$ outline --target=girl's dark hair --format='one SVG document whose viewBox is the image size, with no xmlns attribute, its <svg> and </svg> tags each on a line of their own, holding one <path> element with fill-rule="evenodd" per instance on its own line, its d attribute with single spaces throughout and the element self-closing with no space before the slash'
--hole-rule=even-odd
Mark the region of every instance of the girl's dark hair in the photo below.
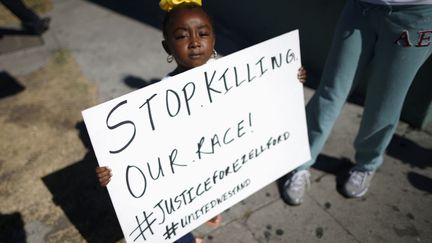
<svg viewBox="0 0 432 243">
<path fill-rule="evenodd" d="M 163 20 L 162 25 L 162 29 L 164 38 L 167 39 L 168 31 L 168 25 L 172 16 L 174 16 L 179 10 L 184 9 L 201 9 L 207 16 L 209 20 L 211 25 L 213 26 L 213 24 L 212 20 L 206 11 L 199 5 L 195 3 L 183 3 L 174 7 L 171 11 L 167 12 Z"/>
</svg>

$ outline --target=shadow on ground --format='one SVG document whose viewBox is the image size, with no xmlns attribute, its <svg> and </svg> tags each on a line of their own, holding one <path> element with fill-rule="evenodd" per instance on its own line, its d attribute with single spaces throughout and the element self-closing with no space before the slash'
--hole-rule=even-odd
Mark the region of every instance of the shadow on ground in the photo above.
<svg viewBox="0 0 432 243">
<path fill-rule="evenodd" d="M 392 157 L 399 160 L 403 163 L 408 164 L 412 169 L 417 168 L 423 170 L 425 170 L 432 166 L 432 149 L 428 149 L 423 147 L 416 143 L 402 136 L 394 135 L 389 146 L 387 150 L 387 154 Z M 407 173 L 407 178 L 411 185 L 419 190 L 423 191 L 427 193 L 432 193 L 432 179 L 413 171 Z"/>
<path fill-rule="evenodd" d="M 18 29 L 10 28 L 8 28 L 0 27 L 0 38 L 2 38 L 7 35 L 11 35 L 20 36 L 30 35 L 31 33 L 27 31 Z"/>
<path fill-rule="evenodd" d="M 432 167 L 432 149 L 427 149 L 412 141 L 402 136 L 394 135 L 387 150 L 388 155 L 401 161 L 404 163 L 408 164 L 412 167 L 416 167 L 422 169 L 427 169 L 428 167 Z"/>
<path fill-rule="evenodd" d="M 143 88 L 149 85 L 159 82 L 161 79 L 156 78 L 149 80 L 145 80 L 137 76 L 129 75 L 124 78 L 124 83 L 131 88 L 138 89 Z"/>
<path fill-rule="evenodd" d="M 349 159 L 345 158 L 338 158 L 329 156 L 322 154 L 320 154 L 312 168 L 326 173 L 319 177 L 313 181 L 319 183 L 323 176 L 327 174 L 331 174 L 335 175 L 336 179 L 336 189 L 341 196 L 346 196 L 342 191 L 343 184 L 345 183 L 349 176 L 349 171 L 355 163 Z"/>
<path fill-rule="evenodd" d="M 91 145 L 84 123 L 80 122 L 76 126 L 80 133 L 80 137 L 84 145 L 88 148 L 88 152 L 82 160 L 42 178 L 43 181 L 53 196 L 53 200 L 63 211 L 70 221 L 77 229 L 87 242 L 99 242 L 103 243 L 114 242 L 124 238 L 113 207 L 106 189 L 100 187 L 96 177 L 95 170 L 97 165 L 97 161 L 92 149 Z"/>
<path fill-rule="evenodd" d="M 9 96 L 15 95 L 25 90 L 25 87 L 19 83 L 16 79 L 7 72 L 5 71 L 1 71 L 0 74 L 0 98 L 3 98 Z"/>
<path fill-rule="evenodd" d="M 26 242 L 26 236 L 24 228 L 24 222 L 20 213 L 16 212 L 15 213 L 9 214 L 4 214 L 0 213 L 0 242 Z"/>
<path fill-rule="evenodd" d="M 124 238 L 108 193 L 106 189 L 100 187 L 95 173 L 95 169 L 98 164 L 84 123 L 80 122 L 76 124 L 75 128 L 79 130 L 79 136 L 83 144 L 87 148 L 87 152 L 83 159 L 42 178 L 43 181 L 53 196 L 53 200 L 63 211 L 70 221 L 77 229 L 87 242 L 99 242 L 104 243 L 115 242 Z M 161 79 L 144 80 L 135 76 L 128 76 L 123 80 L 128 87 L 139 89 L 158 81 Z"/>
<path fill-rule="evenodd" d="M 21 30 L 14 29 L 0 28 L 0 55 L 2 54 L 9 53 L 32 47 L 41 46 L 44 44 L 43 38 L 40 36 L 28 33 L 28 32 Z"/>
<path fill-rule="evenodd" d="M 432 194 L 432 178 L 429 178 L 425 176 L 415 172 L 409 172 L 407 175 L 408 181 L 416 188 L 427 193 Z"/>
</svg>

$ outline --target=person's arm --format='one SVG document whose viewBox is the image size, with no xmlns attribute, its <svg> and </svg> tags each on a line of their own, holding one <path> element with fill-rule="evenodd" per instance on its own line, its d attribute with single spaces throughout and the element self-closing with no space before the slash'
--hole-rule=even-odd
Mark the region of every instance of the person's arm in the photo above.
<svg viewBox="0 0 432 243">
<path fill-rule="evenodd" d="M 98 167 L 100 166 L 96 167 L 96 174 L 98 178 L 100 185 L 100 186 L 104 187 L 109 183 L 112 176 L 111 169 L 107 167 Z"/>
<path fill-rule="evenodd" d="M 301 66 L 298 71 L 297 77 L 298 79 L 301 83 L 305 83 L 306 81 L 307 76 L 306 69 L 302 66 Z"/>
</svg>

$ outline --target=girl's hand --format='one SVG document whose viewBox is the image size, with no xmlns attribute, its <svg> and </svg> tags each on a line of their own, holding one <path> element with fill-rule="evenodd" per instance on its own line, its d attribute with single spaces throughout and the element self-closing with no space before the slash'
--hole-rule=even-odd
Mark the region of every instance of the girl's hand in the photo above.
<svg viewBox="0 0 432 243">
<path fill-rule="evenodd" d="M 297 76 L 298 80 L 302 83 L 305 83 L 307 76 L 306 70 L 305 70 L 303 66 L 301 66 L 298 71 L 298 75 Z"/>
<path fill-rule="evenodd" d="M 98 167 L 100 166 L 96 167 L 96 174 L 98 178 L 100 185 L 100 186 L 105 187 L 109 183 L 112 176 L 111 169 L 107 167 Z"/>
<path fill-rule="evenodd" d="M 207 225 L 214 227 L 218 227 L 220 224 L 222 220 L 222 216 L 220 215 L 218 215 L 216 216 L 211 219 L 207 221 Z"/>
</svg>

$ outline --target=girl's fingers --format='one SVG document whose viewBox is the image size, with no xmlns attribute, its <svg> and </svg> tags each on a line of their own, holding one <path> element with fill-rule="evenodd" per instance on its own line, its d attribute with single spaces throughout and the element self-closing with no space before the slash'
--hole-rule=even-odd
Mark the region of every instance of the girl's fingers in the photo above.
<svg viewBox="0 0 432 243">
<path fill-rule="evenodd" d="M 109 175 L 99 176 L 99 181 L 104 180 L 109 180 L 111 177 L 111 175 L 107 174 Z"/>
<path fill-rule="evenodd" d="M 298 80 L 302 83 L 304 83 L 306 81 L 306 77 L 300 76 L 298 76 Z"/>
<path fill-rule="evenodd" d="M 112 170 L 108 167 L 104 167 L 106 166 L 101 167 L 97 166 L 99 167 L 96 167 L 96 172 L 98 172 L 96 173 L 105 171 L 110 170 L 108 171 Z"/>
<path fill-rule="evenodd" d="M 105 171 L 97 174 L 99 178 L 106 177 L 111 177 L 111 171 Z"/>
<path fill-rule="evenodd" d="M 303 66 L 298 69 L 298 73 L 297 77 L 300 82 L 304 83 L 306 80 L 307 76 L 306 71 Z"/>
<path fill-rule="evenodd" d="M 96 173 L 99 178 L 102 177 L 107 176 L 111 176 L 111 169 L 110 169 L 107 167 L 97 167 L 96 169 Z"/>
<path fill-rule="evenodd" d="M 110 177 L 101 177 L 103 178 L 99 178 L 99 182 L 101 186 L 105 187 L 110 181 Z"/>
<path fill-rule="evenodd" d="M 100 181 L 100 186 L 104 187 L 108 186 L 106 185 L 111 181 L 109 180 L 105 181 Z"/>
<path fill-rule="evenodd" d="M 107 167 L 96 167 L 96 175 L 97 175 L 100 186 L 105 187 L 110 181 L 112 176 L 111 169 Z"/>
</svg>

